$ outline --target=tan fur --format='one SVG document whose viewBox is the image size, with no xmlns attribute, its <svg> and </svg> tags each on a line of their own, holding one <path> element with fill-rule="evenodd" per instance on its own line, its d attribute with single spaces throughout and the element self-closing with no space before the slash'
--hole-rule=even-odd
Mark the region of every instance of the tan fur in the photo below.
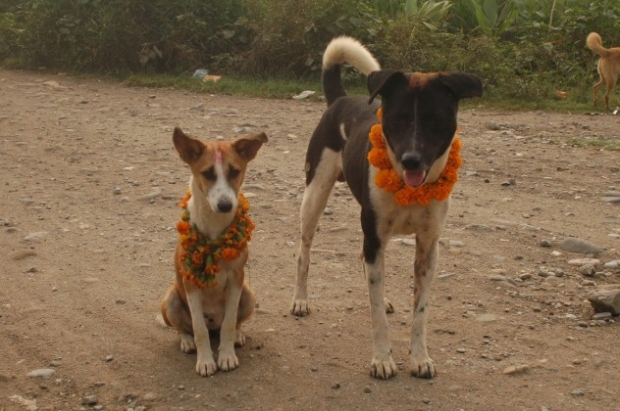
<svg viewBox="0 0 620 411">
<path fill-rule="evenodd" d="M 438 73 L 427 73 L 415 72 L 410 78 L 409 85 L 411 89 L 419 88 L 423 88 L 430 80 L 438 75 Z"/>
<path fill-rule="evenodd" d="M 215 279 L 216 285 L 211 288 L 200 288 L 181 275 L 181 264 L 179 255 L 182 251 L 182 246 L 178 243 L 174 255 L 176 280 L 167 290 L 161 303 L 161 314 L 165 324 L 176 329 L 179 334 L 181 342 L 181 350 L 187 353 L 197 351 L 196 372 L 202 376 L 210 376 L 218 370 L 230 371 L 238 366 L 238 360 L 234 351 L 234 346 L 244 345 L 245 338 L 241 331 L 241 326 L 252 314 L 255 303 L 255 295 L 244 280 L 244 267 L 248 257 L 248 248 L 243 249 L 236 260 L 223 260 L 219 262 L 220 270 Z M 268 140 L 264 133 L 241 137 L 234 141 L 220 141 L 205 143 L 187 136 L 179 129 L 175 129 L 173 137 L 174 144 L 180 156 L 190 167 L 191 173 L 190 186 L 192 190 L 192 198 L 188 204 L 190 215 L 190 222 L 196 225 L 203 234 L 210 238 L 215 238 L 229 226 L 236 214 L 236 207 L 227 212 L 217 212 L 212 210 L 206 199 L 209 192 L 217 183 L 205 177 L 205 173 L 216 165 L 216 150 L 222 154 L 221 166 L 225 171 L 233 167 L 240 172 L 235 176 L 226 175 L 227 186 L 237 195 L 242 186 L 248 162 L 254 158 L 262 145 Z M 220 331 L 219 356 L 216 364 L 211 349 L 208 330 Z"/>
<path fill-rule="evenodd" d="M 595 32 L 591 32 L 586 39 L 586 46 L 601 56 L 597 66 L 597 70 L 600 78 L 598 82 L 593 87 L 593 103 L 595 107 L 598 99 L 598 91 L 604 84 L 606 85 L 605 102 L 606 107 L 609 111 L 610 107 L 609 101 L 611 93 L 615 86 L 620 72 L 620 47 L 608 48 L 603 48 L 601 36 Z"/>
</svg>

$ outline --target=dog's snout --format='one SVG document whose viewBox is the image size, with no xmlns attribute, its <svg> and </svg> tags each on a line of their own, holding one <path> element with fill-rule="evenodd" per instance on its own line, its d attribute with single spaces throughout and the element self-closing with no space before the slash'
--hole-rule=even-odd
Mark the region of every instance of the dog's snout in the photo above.
<svg viewBox="0 0 620 411">
<path fill-rule="evenodd" d="M 409 152 L 402 155 L 401 164 L 405 170 L 417 170 L 421 167 L 422 159 L 421 154 Z"/>
<path fill-rule="evenodd" d="M 218 201 L 217 206 L 218 211 L 223 213 L 231 211 L 233 205 L 231 201 L 228 199 L 222 199 Z"/>
</svg>

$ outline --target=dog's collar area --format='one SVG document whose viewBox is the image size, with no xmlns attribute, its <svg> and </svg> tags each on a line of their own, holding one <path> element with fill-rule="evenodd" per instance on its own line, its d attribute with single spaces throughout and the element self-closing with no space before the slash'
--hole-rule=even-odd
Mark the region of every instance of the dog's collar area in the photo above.
<svg viewBox="0 0 620 411">
<path fill-rule="evenodd" d="M 177 230 L 179 234 L 179 243 L 182 249 L 178 256 L 181 266 L 180 273 L 186 279 L 193 282 L 198 288 L 212 287 L 216 286 L 215 276 L 220 270 L 219 264 L 221 260 L 233 260 L 239 257 L 241 251 L 246 248 L 255 225 L 249 216 L 249 203 L 241 192 L 238 198 L 238 207 L 235 217 L 227 229 L 214 239 L 209 239 L 199 231 L 195 224 L 190 223 L 190 214 L 187 206 L 192 193 L 188 190 L 185 196 L 178 204 L 182 208 L 181 219 L 177 224 Z"/>
<path fill-rule="evenodd" d="M 460 154 L 461 142 L 457 136 L 453 139 L 446 164 L 439 177 L 436 181 L 415 187 L 406 184 L 394 168 L 388 154 L 386 143 L 382 128 L 382 111 L 380 107 L 377 112 L 378 123 L 373 125 L 369 133 L 369 138 L 373 147 L 368 154 L 367 158 L 370 164 L 378 169 L 374 179 L 376 186 L 393 194 L 396 202 L 403 206 L 415 203 L 427 206 L 431 200 L 444 201 L 449 197 L 454 185 L 458 179 L 458 170 L 463 162 Z"/>
</svg>

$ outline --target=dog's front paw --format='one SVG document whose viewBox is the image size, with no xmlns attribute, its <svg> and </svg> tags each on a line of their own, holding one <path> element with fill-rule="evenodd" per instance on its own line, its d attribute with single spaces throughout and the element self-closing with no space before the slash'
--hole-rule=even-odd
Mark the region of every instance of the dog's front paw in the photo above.
<svg viewBox="0 0 620 411">
<path fill-rule="evenodd" d="M 193 336 L 189 334 L 180 334 L 180 346 L 181 350 L 185 353 L 192 353 L 196 351 L 196 348 Z"/>
<path fill-rule="evenodd" d="M 396 366 L 391 356 L 388 356 L 388 358 L 383 360 L 373 358 L 371 365 L 370 375 L 374 378 L 381 379 L 388 379 L 394 377 L 396 374 Z"/>
<path fill-rule="evenodd" d="M 240 347 L 244 345 L 246 341 L 246 337 L 245 336 L 241 330 L 237 329 L 236 332 L 235 342 L 235 346 Z"/>
<path fill-rule="evenodd" d="M 430 379 L 436 376 L 436 370 L 434 362 L 430 357 L 426 356 L 424 359 L 418 360 L 412 358 L 411 363 L 411 375 L 415 377 L 421 378 L 425 378 Z"/>
<path fill-rule="evenodd" d="M 298 317 L 303 317 L 309 314 L 311 312 L 310 311 L 307 299 L 294 299 L 292 304 L 291 311 L 292 314 Z"/>
<path fill-rule="evenodd" d="M 218 358 L 218 368 L 223 371 L 229 371 L 233 370 L 239 366 L 239 362 L 237 357 L 233 350 L 232 352 L 220 351 Z"/>
<path fill-rule="evenodd" d="M 217 366 L 212 356 L 204 360 L 198 359 L 196 365 L 196 371 L 200 376 L 204 377 L 208 377 L 216 373 L 217 369 Z"/>
</svg>

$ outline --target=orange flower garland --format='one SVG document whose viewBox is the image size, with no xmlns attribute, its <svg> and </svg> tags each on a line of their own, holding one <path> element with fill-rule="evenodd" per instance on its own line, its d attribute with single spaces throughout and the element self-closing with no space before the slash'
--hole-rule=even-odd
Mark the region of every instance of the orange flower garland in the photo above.
<svg viewBox="0 0 620 411">
<path fill-rule="evenodd" d="M 200 288 L 216 286 L 215 275 L 220 271 L 219 260 L 233 260 L 240 256 L 240 251 L 246 248 L 255 225 L 248 215 L 249 203 L 241 192 L 238 198 L 239 205 L 235 217 L 228 228 L 216 238 L 211 240 L 206 238 L 194 225 L 189 222 L 190 216 L 187 205 L 192 193 L 188 191 L 185 196 L 178 204 L 184 210 L 181 215 L 181 220 L 177 224 L 177 230 L 179 234 L 179 242 L 183 250 L 179 255 L 181 266 L 181 274 L 185 278 L 192 281 Z"/>
<path fill-rule="evenodd" d="M 375 183 L 378 187 L 394 194 L 394 198 L 399 205 L 405 206 L 415 202 L 422 205 L 428 205 L 432 199 L 439 201 L 445 200 L 449 197 L 453 187 L 458 179 L 458 170 L 462 163 L 462 159 L 460 154 L 461 142 L 459 138 L 455 137 L 452 142 L 447 162 L 437 181 L 417 187 L 412 187 L 404 183 L 402 179 L 394 169 L 388 154 L 381 123 L 382 119 L 382 112 L 381 107 L 377 112 L 379 123 L 372 126 L 368 135 L 373 147 L 369 152 L 367 158 L 370 164 L 378 169 L 375 178 Z"/>
</svg>

